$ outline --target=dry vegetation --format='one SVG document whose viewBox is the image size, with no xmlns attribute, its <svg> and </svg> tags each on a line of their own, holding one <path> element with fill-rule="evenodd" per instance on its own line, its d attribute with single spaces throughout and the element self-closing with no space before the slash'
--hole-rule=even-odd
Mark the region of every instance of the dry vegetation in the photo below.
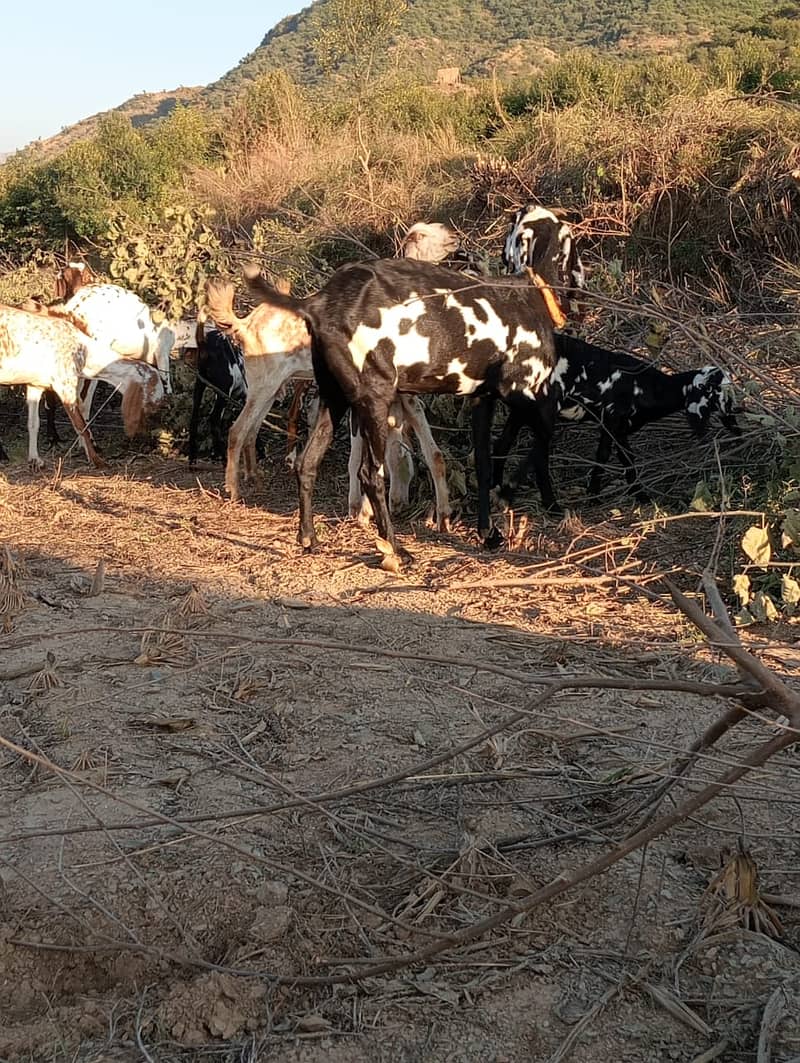
<svg viewBox="0 0 800 1063">
<path fill-rule="evenodd" d="M 531 196 L 570 209 L 592 270 L 584 334 L 679 369 L 712 361 L 731 370 L 747 410 L 742 440 L 694 441 L 678 417 L 634 437 L 638 468 L 659 505 L 635 510 L 621 493 L 618 469 L 597 505 L 587 505 L 582 486 L 596 442 L 590 429 L 564 428 L 555 443 L 554 478 L 571 514 L 559 524 L 543 516 L 531 491 L 507 519 L 509 550 L 487 556 L 474 540 L 469 440 L 452 399 L 433 399 L 430 413 L 464 514 L 452 535 L 434 535 L 424 523 L 431 498 L 424 479 L 398 529 L 416 564 L 400 577 L 378 570 L 373 537 L 347 521 L 344 439 L 325 463 L 318 502 L 321 553 L 304 558 L 296 546 L 296 486 L 283 465 L 280 411 L 267 434 L 266 479 L 243 508 L 224 501 L 220 467 L 189 469 L 181 456 L 192 376 L 184 366 L 155 452 L 119 443 L 112 403 L 97 419 L 112 471 L 89 472 L 72 444 L 41 478 L 26 472 L 20 396 L 2 400 L 0 435 L 14 459 L 0 479 L 0 959 L 0 1060 L 449 1061 L 789 1063 L 800 1058 L 797 806 L 800 798 L 797 607 L 779 589 L 796 573 L 800 530 L 800 391 L 797 387 L 800 118 L 776 99 L 742 100 L 666 63 L 627 85 L 621 72 L 575 65 L 576 100 L 537 106 L 485 87 L 444 102 L 425 89 L 381 82 L 357 115 L 273 77 L 230 108 L 210 151 L 186 152 L 186 172 L 157 171 L 180 202 L 166 237 L 161 199 L 86 199 L 90 162 L 104 179 L 102 144 L 43 173 L 19 167 L 0 186 L 0 235 L 10 268 L 0 280 L 3 300 L 49 290 L 55 244 L 37 238 L 75 221 L 97 261 L 167 307 L 175 260 L 193 265 L 180 283 L 200 291 L 205 272 L 231 272 L 252 255 L 307 290 L 345 259 L 393 252 L 396 229 L 423 216 L 457 223 L 467 244 L 497 261 L 508 210 Z M 105 128 L 116 169 L 149 174 L 178 132 L 193 142 L 199 128 L 185 114 L 158 140 Z M 759 598 L 761 623 L 731 628 L 745 574 Z M 767 562 L 748 561 L 741 539 L 750 525 L 772 544 Z M 33 218 L 10 251 L 3 218 Z"/>
<path fill-rule="evenodd" d="M 642 433 L 635 449 L 665 508 L 633 511 L 613 489 L 597 508 L 584 505 L 579 486 L 593 433 L 566 431 L 558 446 L 557 474 L 576 513 L 560 525 L 542 518 L 532 497 L 515 513 L 509 552 L 487 557 L 470 538 L 471 515 L 448 537 L 425 528 L 426 487 L 400 530 L 417 563 L 400 579 L 377 570 L 372 536 L 343 520 L 347 454 L 339 447 L 327 464 L 319 507 L 324 549 L 309 559 L 295 547 L 295 492 L 274 435 L 265 467 L 272 472 L 249 507 L 233 507 L 220 496 L 221 470 L 208 465 L 193 474 L 181 460 L 113 449 L 109 408 L 99 429 L 111 447 L 113 473 L 91 473 L 74 454 L 41 479 L 15 465 L 0 485 L 5 618 L 0 673 L 4 790 L 2 881 L 3 1024 L 0 1057 L 9 1059 L 444 1060 L 791 1060 L 798 1050 L 797 843 L 791 824 L 800 793 L 796 748 L 794 704 L 750 693 L 764 677 L 734 668 L 668 597 L 665 574 L 701 605 L 700 571 L 710 566 L 727 596 L 745 522 L 684 509 L 699 479 L 726 487 L 717 504 L 747 508 L 747 483 L 778 457 L 754 421 L 740 444 L 697 447 L 675 422 Z M 741 632 L 743 644 L 792 688 L 800 663 L 793 620 Z M 778 416 L 788 386 L 783 353 L 767 326 L 747 332 L 770 368 L 758 403 Z M 712 803 L 688 815 L 683 805 L 766 746 L 771 760 L 725 785 Z M 685 312 L 666 349 L 674 363 L 690 357 L 698 320 Z M 721 314 L 705 321 L 720 350 L 742 345 L 743 324 Z M 698 760 L 683 757 L 716 717 L 737 724 Z M 653 839 L 611 863 L 633 831 L 650 827 Z M 450 433 L 450 460 L 469 472 L 458 433 Z M 605 307 L 597 320 L 633 322 L 627 307 Z M 775 727 L 779 712 L 792 715 L 788 732 Z"/>
</svg>

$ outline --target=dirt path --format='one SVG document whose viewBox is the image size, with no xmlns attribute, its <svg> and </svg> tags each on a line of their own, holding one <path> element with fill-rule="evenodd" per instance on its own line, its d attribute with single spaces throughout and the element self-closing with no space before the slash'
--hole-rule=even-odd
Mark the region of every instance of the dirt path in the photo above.
<svg viewBox="0 0 800 1063">
<path fill-rule="evenodd" d="M 452 934 L 608 847 L 603 823 L 638 801 L 723 705 L 689 695 L 641 690 L 564 692 L 516 726 L 427 771 L 419 766 L 509 717 L 537 693 L 536 676 L 572 673 L 719 681 L 729 674 L 675 610 L 651 602 L 614 572 L 636 580 L 709 554 L 716 528 L 701 520 L 644 531 L 629 510 L 597 525 L 541 523 L 520 550 L 493 557 L 481 553 L 465 528 L 442 538 L 406 522 L 400 529 L 417 562 L 402 578 L 375 569 L 374 537 L 340 519 L 345 494 L 342 462 L 332 470 L 330 499 L 321 501 L 324 550 L 308 559 L 295 546 L 294 486 L 279 470 L 259 507 L 231 507 L 219 496 L 220 470 L 192 474 L 183 462 L 134 458 L 103 475 L 70 464 L 60 479 L 35 479 L 17 469 L 0 481 L 0 536 L 18 562 L 26 606 L 0 638 L 0 734 L 70 774 L 0 751 L 0 1059 L 107 1060 L 556 1061 L 755 1060 L 766 1005 L 776 1014 L 771 1061 L 800 1058 L 798 925 L 800 754 L 788 752 L 693 820 L 560 900 L 426 966 L 419 965 L 356 985 L 291 985 L 291 980 L 328 977 Z M 763 890 L 796 903 L 776 906 L 784 925 L 782 944 L 741 929 L 698 940 L 703 894 L 724 850 L 742 838 L 760 868 Z M 746 721 L 691 777 L 692 788 L 764 736 L 765 723 Z M 771 664 L 791 678 L 800 664 L 789 628 L 771 632 Z M 405 780 L 312 808 L 305 798 L 396 774 Z M 568 1055 L 557 1050 L 595 1005 Z M 496 583 L 533 576 L 540 582 L 518 588 Z M 88 593 L 102 561 L 103 590 Z"/>
</svg>

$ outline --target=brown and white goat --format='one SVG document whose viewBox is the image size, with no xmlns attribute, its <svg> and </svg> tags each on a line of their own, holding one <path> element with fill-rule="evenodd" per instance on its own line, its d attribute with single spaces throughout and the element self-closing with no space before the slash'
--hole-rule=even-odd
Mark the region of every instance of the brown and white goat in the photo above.
<svg viewBox="0 0 800 1063">
<path fill-rule="evenodd" d="M 142 362 L 108 355 L 101 345 L 66 314 L 53 312 L 43 315 L 0 305 L 0 385 L 26 385 L 28 409 L 28 460 L 33 467 L 41 468 L 43 464 L 38 454 L 39 401 L 44 390 L 50 388 L 59 396 L 89 459 L 96 467 L 104 464 L 96 451 L 90 429 L 80 407 L 80 385 L 87 378 L 102 379 L 123 393 L 122 413 L 127 434 L 134 435 L 142 428 L 144 416 L 163 400 L 164 389 L 156 370 Z"/>
<path fill-rule="evenodd" d="M 86 382 L 81 387 L 80 401 L 82 417 L 88 421 L 98 380 L 103 379 L 98 370 L 105 364 L 120 357 L 141 359 L 159 370 L 167 394 L 171 392 L 170 375 L 170 355 L 176 335 L 166 323 L 159 326 L 154 323 L 149 307 L 133 292 L 118 285 L 97 283 L 91 270 L 84 262 L 71 262 L 60 270 L 56 280 L 56 298 L 67 301 L 46 305 L 39 297 L 25 301 L 21 308 L 40 314 L 56 316 L 67 314 L 72 322 L 82 328 L 97 341 Z M 57 440 L 53 403 L 47 401 L 48 432 L 51 442 Z"/>
<path fill-rule="evenodd" d="M 81 288 L 95 281 L 95 275 L 89 266 L 84 261 L 70 261 L 67 265 L 61 268 L 56 276 L 55 289 L 56 299 L 61 302 L 67 301 Z"/>
</svg>

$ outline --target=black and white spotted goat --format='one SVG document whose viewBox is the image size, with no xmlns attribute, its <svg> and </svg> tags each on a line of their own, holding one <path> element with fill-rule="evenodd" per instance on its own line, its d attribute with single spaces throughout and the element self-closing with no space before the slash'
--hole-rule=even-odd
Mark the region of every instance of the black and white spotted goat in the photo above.
<svg viewBox="0 0 800 1063">
<path fill-rule="evenodd" d="M 198 453 L 198 437 L 201 408 L 206 389 L 210 388 L 214 394 L 214 402 L 209 418 L 213 456 L 219 460 L 224 460 L 227 446 L 223 431 L 223 413 L 229 401 L 234 401 L 243 405 L 247 397 L 247 386 L 244 357 L 241 348 L 234 343 L 219 329 L 206 327 L 205 317 L 199 316 L 195 330 L 195 355 L 188 360 L 194 362 L 195 380 L 189 429 L 188 458 L 190 466 L 196 462 Z"/>
<path fill-rule="evenodd" d="M 585 285 L 585 268 L 580 256 L 577 242 L 568 223 L 560 220 L 551 210 L 534 204 L 529 204 L 517 211 L 509 227 L 502 254 L 503 265 L 508 273 L 518 274 L 528 266 L 548 278 L 558 278 L 554 283 L 562 306 L 567 306 Z"/>
<path fill-rule="evenodd" d="M 389 259 L 341 266 L 321 291 L 305 299 L 282 294 L 258 277 L 250 277 L 251 291 L 267 304 L 297 312 L 309 325 L 313 368 L 320 392 L 320 413 L 296 468 L 300 498 L 300 543 L 308 550 L 316 545 L 311 499 L 319 465 L 348 406 L 352 410 L 364 439 L 364 456 L 358 476 L 372 506 L 380 536 L 397 552 L 385 491 L 386 446 L 390 405 L 401 394 L 446 393 L 487 396 L 472 412 L 479 491 L 478 528 L 491 545 L 498 535 L 490 532 L 491 416 L 495 399 L 499 396 L 510 406 L 524 408 L 524 418 L 542 442 L 536 453 L 546 457 L 556 415 L 560 385 L 543 388 L 555 365 L 552 321 L 545 294 L 526 278 L 484 282 L 441 267 L 408 259 Z"/>
<path fill-rule="evenodd" d="M 556 386 L 559 417 L 567 420 L 594 423 L 601 429 L 595 462 L 589 478 L 588 492 L 591 497 L 598 493 L 602 476 L 614 446 L 624 467 L 627 484 L 640 501 L 649 501 L 649 496 L 639 480 L 628 438 L 645 425 L 683 410 L 693 431 L 699 438 L 707 431 L 712 414 L 719 413 L 722 424 L 734 434 L 741 434 L 734 412 L 734 399 L 730 376 L 715 365 L 670 375 L 627 353 L 608 350 L 561 333 L 554 336 L 557 361 L 550 381 Z M 496 487 L 501 485 L 505 460 L 525 421 L 525 411 L 513 410 L 495 447 L 493 478 Z M 532 462 L 545 505 L 553 496 L 548 469 L 536 455 L 536 443 L 513 483 L 501 489 L 501 494 L 510 500 L 518 483 L 523 481 Z"/>
</svg>

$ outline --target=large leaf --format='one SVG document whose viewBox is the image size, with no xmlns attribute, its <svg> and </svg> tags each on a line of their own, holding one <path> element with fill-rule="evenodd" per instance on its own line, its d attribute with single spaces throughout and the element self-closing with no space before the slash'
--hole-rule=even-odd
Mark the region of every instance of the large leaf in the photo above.
<svg viewBox="0 0 800 1063">
<path fill-rule="evenodd" d="M 690 509 L 701 512 L 708 512 L 714 508 L 714 498 L 705 480 L 701 480 L 696 486 L 693 497 L 690 503 Z"/>
<path fill-rule="evenodd" d="M 753 617 L 759 621 L 772 621 L 778 618 L 778 611 L 770 596 L 759 590 L 754 597 L 748 608 Z"/>
<path fill-rule="evenodd" d="M 786 513 L 782 526 L 782 544 L 785 548 L 790 546 L 796 549 L 800 548 L 800 510 L 794 509 L 789 509 Z"/>
<path fill-rule="evenodd" d="M 797 580 L 785 574 L 781 577 L 781 594 L 782 600 L 787 607 L 787 612 L 794 613 L 800 600 L 800 584 Z"/>
<path fill-rule="evenodd" d="M 746 574 L 740 573 L 733 578 L 733 588 L 738 597 L 742 607 L 746 606 L 750 598 L 751 584 L 749 577 Z"/>
<path fill-rule="evenodd" d="M 768 530 L 763 527 L 751 526 L 744 535 L 741 541 L 742 549 L 752 562 L 758 565 L 765 565 L 770 561 L 771 553 Z"/>
</svg>

